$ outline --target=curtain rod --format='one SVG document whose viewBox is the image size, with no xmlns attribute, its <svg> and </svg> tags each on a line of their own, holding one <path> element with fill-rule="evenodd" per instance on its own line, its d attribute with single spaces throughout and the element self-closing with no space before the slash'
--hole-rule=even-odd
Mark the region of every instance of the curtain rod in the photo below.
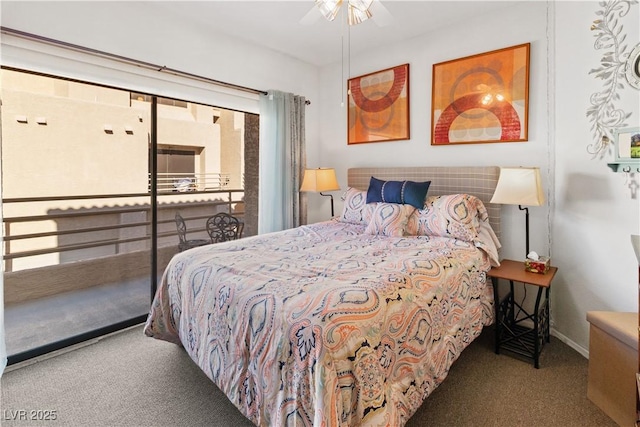
<svg viewBox="0 0 640 427">
<path fill-rule="evenodd" d="M 165 72 L 176 75 L 200 80 L 221 86 L 256 94 L 260 94 L 267 95 L 266 91 L 247 87 L 225 82 L 194 74 L 134 59 L 70 43 L 33 34 L 18 30 L 5 27 L 0 27 L 1 32 L 54 45 L 59 46 L 108 58 L 161 72 Z"/>
</svg>

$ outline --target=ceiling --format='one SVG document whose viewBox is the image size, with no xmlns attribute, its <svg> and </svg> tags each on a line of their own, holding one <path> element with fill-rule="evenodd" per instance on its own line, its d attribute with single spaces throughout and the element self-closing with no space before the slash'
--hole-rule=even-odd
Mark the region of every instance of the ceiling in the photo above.
<svg viewBox="0 0 640 427">
<path fill-rule="evenodd" d="M 324 66 L 341 60 L 343 53 L 341 41 L 345 41 L 345 51 L 354 56 L 373 47 L 396 43 L 451 25 L 459 26 L 464 32 L 465 20 L 502 8 L 510 7 L 518 1 L 455 1 L 418 1 L 380 0 L 393 19 L 387 26 L 378 26 L 374 18 L 352 27 L 345 25 L 340 15 L 332 22 L 327 21 L 317 10 L 313 0 L 249 1 L 241 0 L 213 1 L 164 1 L 144 2 L 145 7 L 157 8 L 156 13 L 167 13 L 176 18 L 201 27 L 202 31 L 227 34 L 283 53 L 316 66 Z"/>
<path fill-rule="evenodd" d="M 162 55 L 162 45 L 153 43 L 163 37 L 189 37 L 183 29 L 191 28 L 205 40 L 217 40 L 226 35 L 277 51 L 318 67 L 340 62 L 343 56 L 355 56 L 375 48 L 381 48 L 428 33 L 437 38 L 437 29 L 453 25 L 465 32 L 465 23 L 499 9 L 510 7 L 522 0 L 499 0 L 495 1 L 473 0 L 374 0 L 373 18 L 352 27 L 347 26 L 342 13 L 333 21 L 326 20 L 317 9 L 314 0 L 216 0 L 182 1 L 172 0 L 116 1 L 91 0 L 87 1 L 23 1 L 1 0 L 1 25 L 51 38 L 83 45 L 83 34 L 91 34 L 93 48 L 117 54 L 126 46 L 136 46 L 151 58 L 154 52 Z M 385 15 L 375 10 L 381 4 L 390 18 L 388 25 L 380 26 L 375 19 Z M 114 28 L 127 28 L 127 31 L 114 32 Z"/>
</svg>

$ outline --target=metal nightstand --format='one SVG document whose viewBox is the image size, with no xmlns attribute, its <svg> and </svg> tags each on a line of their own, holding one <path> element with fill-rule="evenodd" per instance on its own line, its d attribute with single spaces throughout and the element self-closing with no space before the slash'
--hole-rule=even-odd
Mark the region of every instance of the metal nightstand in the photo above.
<svg viewBox="0 0 640 427">
<path fill-rule="evenodd" d="M 498 355 L 501 349 L 505 349 L 529 358 L 533 359 L 535 368 L 539 368 L 539 357 L 545 342 L 550 342 L 549 323 L 549 299 L 551 283 L 557 271 L 557 267 L 552 267 L 544 274 L 533 273 L 526 271 L 523 262 L 511 260 L 501 260 L 501 267 L 493 267 L 487 274 L 492 280 L 494 291 L 494 298 L 496 318 L 495 327 L 495 351 Z M 535 305 L 532 313 L 528 313 L 514 298 L 514 282 L 520 282 L 526 285 L 533 285 L 538 287 Z M 509 293 L 501 299 L 499 295 L 498 286 L 499 279 L 509 280 L 510 288 Z M 522 324 L 527 321 L 533 322 L 533 328 Z"/>
</svg>

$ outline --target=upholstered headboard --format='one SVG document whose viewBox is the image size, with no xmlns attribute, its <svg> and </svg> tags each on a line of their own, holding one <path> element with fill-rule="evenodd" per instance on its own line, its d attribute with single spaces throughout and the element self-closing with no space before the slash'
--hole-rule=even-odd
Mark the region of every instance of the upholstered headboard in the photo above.
<svg viewBox="0 0 640 427">
<path fill-rule="evenodd" d="M 373 176 L 382 180 L 394 180 L 431 181 L 427 195 L 440 195 L 465 193 L 478 197 L 486 206 L 490 219 L 490 223 L 497 237 L 501 238 L 500 221 L 500 205 L 489 203 L 493 195 L 498 180 L 500 168 L 496 166 L 482 167 L 416 167 L 352 168 L 348 169 L 348 186 L 364 190 L 368 189 L 370 178 Z"/>
</svg>

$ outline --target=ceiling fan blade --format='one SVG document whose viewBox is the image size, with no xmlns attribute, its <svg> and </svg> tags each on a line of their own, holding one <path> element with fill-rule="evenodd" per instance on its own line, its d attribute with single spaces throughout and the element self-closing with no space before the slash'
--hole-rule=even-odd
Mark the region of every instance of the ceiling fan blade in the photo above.
<svg viewBox="0 0 640 427">
<path fill-rule="evenodd" d="M 322 15 L 318 9 L 315 5 L 300 19 L 299 23 L 306 26 L 315 24 Z"/>
<path fill-rule="evenodd" d="M 384 27 L 393 24 L 394 18 L 388 10 L 382 3 L 380 0 L 373 0 L 373 2 L 369 9 L 371 13 L 372 17 L 371 19 L 380 27 Z"/>
</svg>

